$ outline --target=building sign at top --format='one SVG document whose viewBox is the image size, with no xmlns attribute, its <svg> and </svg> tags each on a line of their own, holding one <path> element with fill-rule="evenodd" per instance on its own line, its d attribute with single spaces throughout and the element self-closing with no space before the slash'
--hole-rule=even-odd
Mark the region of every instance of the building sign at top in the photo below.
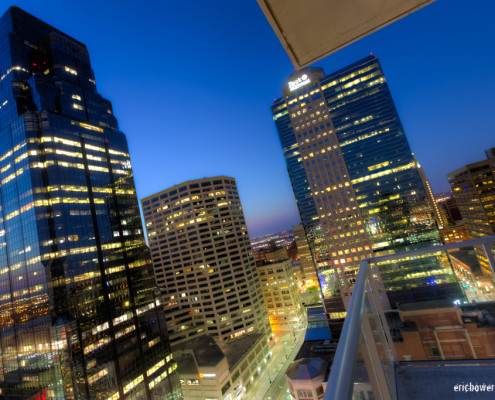
<svg viewBox="0 0 495 400">
<path fill-rule="evenodd" d="M 289 81 L 288 83 L 290 91 L 293 91 L 297 89 L 310 83 L 310 81 L 307 74 L 303 74 L 302 76 L 293 81 Z"/>
</svg>

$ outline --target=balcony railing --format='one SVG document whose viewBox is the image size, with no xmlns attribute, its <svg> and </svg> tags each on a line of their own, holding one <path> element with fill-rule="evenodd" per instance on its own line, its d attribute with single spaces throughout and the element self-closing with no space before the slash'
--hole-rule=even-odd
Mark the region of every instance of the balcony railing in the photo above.
<svg viewBox="0 0 495 400">
<path fill-rule="evenodd" d="M 345 322 L 329 377 L 324 400 L 368 399 L 385 400 L 396 400 L 400 398 L 400 382 L 397 382 L 397 369 L 405 362 L 400 363 L 396 353 L 384 311 L 387 306 L 387 297 L 379 279 L 379 266 L 385 264 L 407 258 L 418 258 L 442 254 L 446 252 L 469 246 L 473 246 L 484 251 L 488 265 L 493 273 L 495 266 L 495 259 L 491 248 L 495 243 L 495 236 L 467 241 L 362 260 L 353 291 Z M 446 367 L 445 360 L 439 364 L 429 363 L 430 369 L 422 373 L 431 374 L 435 370 L 430 367 L 441 368 Z M 407 363 L 403 369 L 412 368 L 414 363 Z M 494 368 L 495 363 L 489 368 Z"/>
</svg>

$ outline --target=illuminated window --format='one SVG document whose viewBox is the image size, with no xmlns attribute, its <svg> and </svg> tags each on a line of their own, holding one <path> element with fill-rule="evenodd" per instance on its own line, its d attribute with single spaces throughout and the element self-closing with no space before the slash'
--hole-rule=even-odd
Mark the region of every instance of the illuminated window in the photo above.
<svg viewBox="0 0 495 400">
<path fill-rule="evenodd" d="M 65 71 L 71 74 L 76 75 L 77 75 L 77 71 L 66 66 L 65 67 Z"/>
</svg>

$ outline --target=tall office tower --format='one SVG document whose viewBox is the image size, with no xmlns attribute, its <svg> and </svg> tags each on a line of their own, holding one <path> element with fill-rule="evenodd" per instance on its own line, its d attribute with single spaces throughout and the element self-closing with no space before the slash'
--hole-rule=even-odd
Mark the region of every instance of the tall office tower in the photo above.
<svg viewBox="0 0 495 400">
<path fill-rule="evenodd" d="M 305 233 L 303 224 L 301 224 L 292 227 L 298 251 L 299 258 L 301 262 L 302 272 L 303 290 L 306 290 L 308 288 L 313 287 L 318 285 L 318 279 L 315 266 L 307 239 Z"/>
<path fill-rule="evenodd" d="M 433 212 L 435 221 L 436 221 L 437 225 L 440 229 L 444 227 L 443 219 L 439 208 L 429 182 L 423 169 L 420 165 L 415 156 L 413 155 L 414 160 L 416 164 L 422 182 L 425 190 L 426 196 L 427 201 L 430 208 Z"/>
<path fill-rule="evenodd" d="M 97 93 L 88 53 L 85 45 L 19 9 L 13 6 L 0 18 L 0 202 L 0 322 L 0 398 L 5 399 L 149 399 L 180 396 L 175 363 L 171 357 L 162 308 L 157 297 L 150 258 L 143 236 L 126 139 L 119 130 L 110 102 Z"/>
<path fill-rule="evenodd" d="M 235 180 L 229 177 L 219 176 L 185 182 L 142 199 L 143 209 L 156 279 L 164 297 L 170 340 L 172 345 L 207 334 L 213 336 L 220 344 L 254 331 L 269 336 L 270 325 Z"/>
<path fill-rule="evenodd" d="M 440 244 L 439 234 L 420 174 L 406 138 L 378 60 L 373 56 L 369 56 L 326 77 L 321 68 L 307 68 L 291 75 L 282 89 L 283 97 L 275 101 L 272 107 L 273 116 L 281 141 L 290 177 L 304 226 L 320 275 L 320 282 L 325 296 L 337 300 L 329 306 L 337 311 L 339 296 L 348 304 L 360 259 L 376 255 L 392 253 Z M 436 284 L 452 282 L 453 276 L 450 266 L 441 263 L 437 256 L 415 261 L 406 257 L 400 263 L 380 267 L 381 277 L 392 303 L 398 301 L 409 290 L 408 298 L 419 296 L 417 288 L 412 294 L 411 289 Z"/>
<path fill-rule="evenodd" d="M 447 175 L 453 193 L 463 221 L 467 229 L 469 236 L 473 239 L 495 235 L 495 148 L 491 148 L 485 152 L 488 159 L 467 165 L 454 171 Z M 493 274 L 484 253 L 481 249 L 477 249 L 477 254 L 482 269 L 485 274 Z"/>
</svg>

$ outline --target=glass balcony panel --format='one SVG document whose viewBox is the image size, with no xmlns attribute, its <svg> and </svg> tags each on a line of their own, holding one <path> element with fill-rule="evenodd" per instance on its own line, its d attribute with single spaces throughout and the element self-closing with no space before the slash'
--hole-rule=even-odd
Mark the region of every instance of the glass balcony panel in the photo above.
<svg viewBox="0 0 495 400">
<path fill-rule="evenodd" d="M 490 384 L 489 376 L 495 372 L 495 357 L 490 350 L 493 346 L 493 336 L 474 334 L 495 329 L 495 303 L 486 303 L 495 300 L 493 271 L 495 263 L 494 252 L 495 236 L 458 243 L 372 258 L 361 262 L 343 330 L 329 378 L 324 400 L 363 399 L 401 400 L 420 398 L 442 398 L 447 393 L 465 390 L 461 383 Z M 410 282 L 417 280 L 416 284 L 400 288 L 400 277 L 405 271 L 411 274 L 405 277 Z M 416 272 L 409 267 L 426 263 L 433 279 L 422 268 Z M 390 278 L 383 281 L 384 274 Z M 396 282 L 395 288 L 390 282 Z"/>
</svg>

